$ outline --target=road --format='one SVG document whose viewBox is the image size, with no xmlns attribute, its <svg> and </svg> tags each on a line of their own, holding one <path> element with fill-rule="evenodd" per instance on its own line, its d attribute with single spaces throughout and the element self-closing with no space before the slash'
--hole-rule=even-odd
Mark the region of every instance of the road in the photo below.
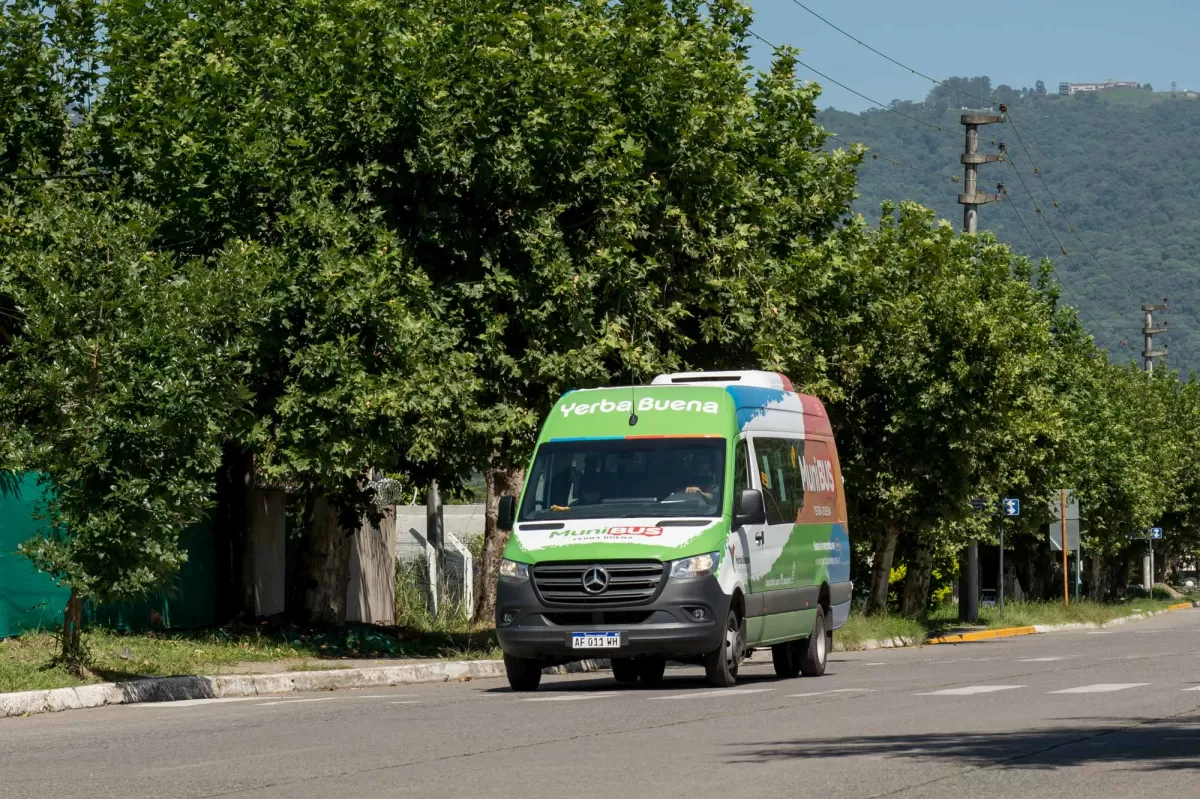
<svg viewBox="0 0 1200 799">
<path fill-rule="evenodd" d="M 514 695 L 501 680 L 299 695 L 114 707 L 0 721 L 0 796 L 27 799 L 164 799 L 176 797 L 326 798 L 522 796 L 535 799 L 570 796 L 667 797 L 727 796 L 918 797 L 1107 797 L 1200 795 L 1200 616 L 1197 609 L 1101 631 L 1057 634 L 955 646 L 833 655 L 825 678 L 776 681 L 768 663 L 747 666 L 741 686 L 718 692 L 705 687 L 698 669 L 671 669 L 661 689 L 627 690 L 596 674 L 548 678 L 537 695 Z"/>
</svg>

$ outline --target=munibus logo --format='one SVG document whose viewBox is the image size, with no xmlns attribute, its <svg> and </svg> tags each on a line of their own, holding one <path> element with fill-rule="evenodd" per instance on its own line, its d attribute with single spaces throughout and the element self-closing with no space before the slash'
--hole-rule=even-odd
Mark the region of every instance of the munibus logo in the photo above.
<svg viewBox="0 0 1200 799">
<path fill-rule="evenodd" d="M 575 538 L 597 536 L 638 536 L 657 537 L 663 534 L 664 528 L 656 526 L 619 526 L 606 528 L 597 528 L 581 530 L 567 530 L 555 531 L 550 534 L 549 538 L 566 537 Z"/>
<path fill-rule="evenodd" d="M 819 493 L 832 493 L 835 489 L 835 483 L 833 475 L 831 462 L 827 460 L 817 460 L 812 462 L 804 461 L 802 468 L 802 481 L 804 490 Z"/>
</svg>

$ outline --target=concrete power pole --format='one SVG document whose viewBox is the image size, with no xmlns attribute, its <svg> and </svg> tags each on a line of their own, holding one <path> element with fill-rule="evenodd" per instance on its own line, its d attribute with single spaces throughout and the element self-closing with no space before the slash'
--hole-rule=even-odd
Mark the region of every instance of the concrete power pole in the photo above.
<svg viewBox="0 0 1200 799">
<path fill-rule="evenodd" d="M 978 126 L 1005 122 L 1003 114 L 989 114 L 978 113 L 961 115 L 960 120 L 965 129 L 965 149 L 961 159 L 964 169 L 964 192 L 958 196 L 958 201 L 964 208 L 963 232 L 976 234 L 978 219 L 977 206 L 984 204 L 1000 201 L 1001 194 L 977 193 L 977 171 L 980 164 L 1005 161 L 1005 156 L 1001 154 L 988 155 L 978 153 Z M 1002 104 L 1001 111 L 1007 110 Z"/>
<path fill-rule="evenodd" d="M 979 164 L 1002 162 L 1006 157 L 1002 154 L 979 154 L 978 149 L 978 126 L 1004 122 L 1003 114 L 972 113 L 961 115 L 960 120 L 965 129 L 965 148 L 960 160 L 964 167 L 964 192 L 958 196 L 958 202 L 964 207 L 963 232 L 973 234 L 977 232 L 978 224 L 977 206 L 1001 200 L 1001 194 L 977 193 L 977 173 Z M 978 541 L 973 541 L 967 547 L 960 561 L 960 583 L 959 612 L 960 620 L 971 623 L 979 622 L 980 583 Z M 999 109 L 1003 112 L 1007 109 L 1002 104 Z"/>
<path fill-rule="evenodd" d="M 1165 322 L 1159 327 L 1154 327 L 1152 315 L 1156 311 L 1165 311 L 1169 309 L 1165 297 L 1162 304 L 1143 305 L 1142 309 L 1145 314 L 1145 322 L 1143 332 L 1145 339 L 1145 346 L 1143 354 L 1145 372 L 1153 373 L 1153 359 L 1163 357 L 1168 354 L 1166 350 L 1153 350 L 1153 335 L 1167 332 L 1168 328 Z"/>
</svg>

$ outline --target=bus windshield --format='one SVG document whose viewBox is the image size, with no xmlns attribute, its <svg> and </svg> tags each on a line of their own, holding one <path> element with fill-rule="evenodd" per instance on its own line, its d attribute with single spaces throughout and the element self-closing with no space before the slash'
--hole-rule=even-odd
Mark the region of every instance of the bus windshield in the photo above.
<svg viewBox="0 0 1200 799">
<path fill-rule="evenodd" d="M 726 441 L 719 438 L 681 438 L 677 439 L 623 439 L 548 442 L 539 447 L 528 481 L 518 521 L 561 520 L 577 518 L 605 518 L 721 516 Z"/>
</svg>

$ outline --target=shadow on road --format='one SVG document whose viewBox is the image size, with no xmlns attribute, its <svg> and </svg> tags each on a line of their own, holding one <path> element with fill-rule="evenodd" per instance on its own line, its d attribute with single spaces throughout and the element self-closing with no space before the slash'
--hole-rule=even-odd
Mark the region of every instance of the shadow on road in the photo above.
<svg viewBox="0 0 1200 799">
<path fill-rule="evenodd" d="M 560 677 L 546 677 L 541 684 L 538 694 L 556 694 L 622 692 L 634 690 L 652 691 L 725 690 L 734 692 L 738 690 L 777 683 L 804 684 L 799 680 L 784 680 L 769 672 L 755 673 L 744 673 L 739 676 L 736 687 L 727 689 L 715 689 L 706 681 L 702 667 L 670 667 L 661 683 L 647 686 L 639 682 L 630 684 L 618 684 L 609 672 L 597 672 L 594 677 L 564 679 Z M 511 688 L 505 686 L 488 689 L 485 693 L 512 693 Z"/>
<path fill-rule="evenodd" d="M 1000 733 L 977 733 L 957 732 L 816 738 L 730 745 L 730 763 L 764 763 L 776 761 L 851 758 L 893 758 L 970 767 L 992 767 L 1008 769 L 1055 769 L 1069 766 L 1105 764 L 1131 771 L 1200 770 L 1200 714 L 1194 711 L 1186 716 L 1163 720 L 1147 719 L 1087 719 L 1079 726 L 1059 726 Z"/>
</svg>

